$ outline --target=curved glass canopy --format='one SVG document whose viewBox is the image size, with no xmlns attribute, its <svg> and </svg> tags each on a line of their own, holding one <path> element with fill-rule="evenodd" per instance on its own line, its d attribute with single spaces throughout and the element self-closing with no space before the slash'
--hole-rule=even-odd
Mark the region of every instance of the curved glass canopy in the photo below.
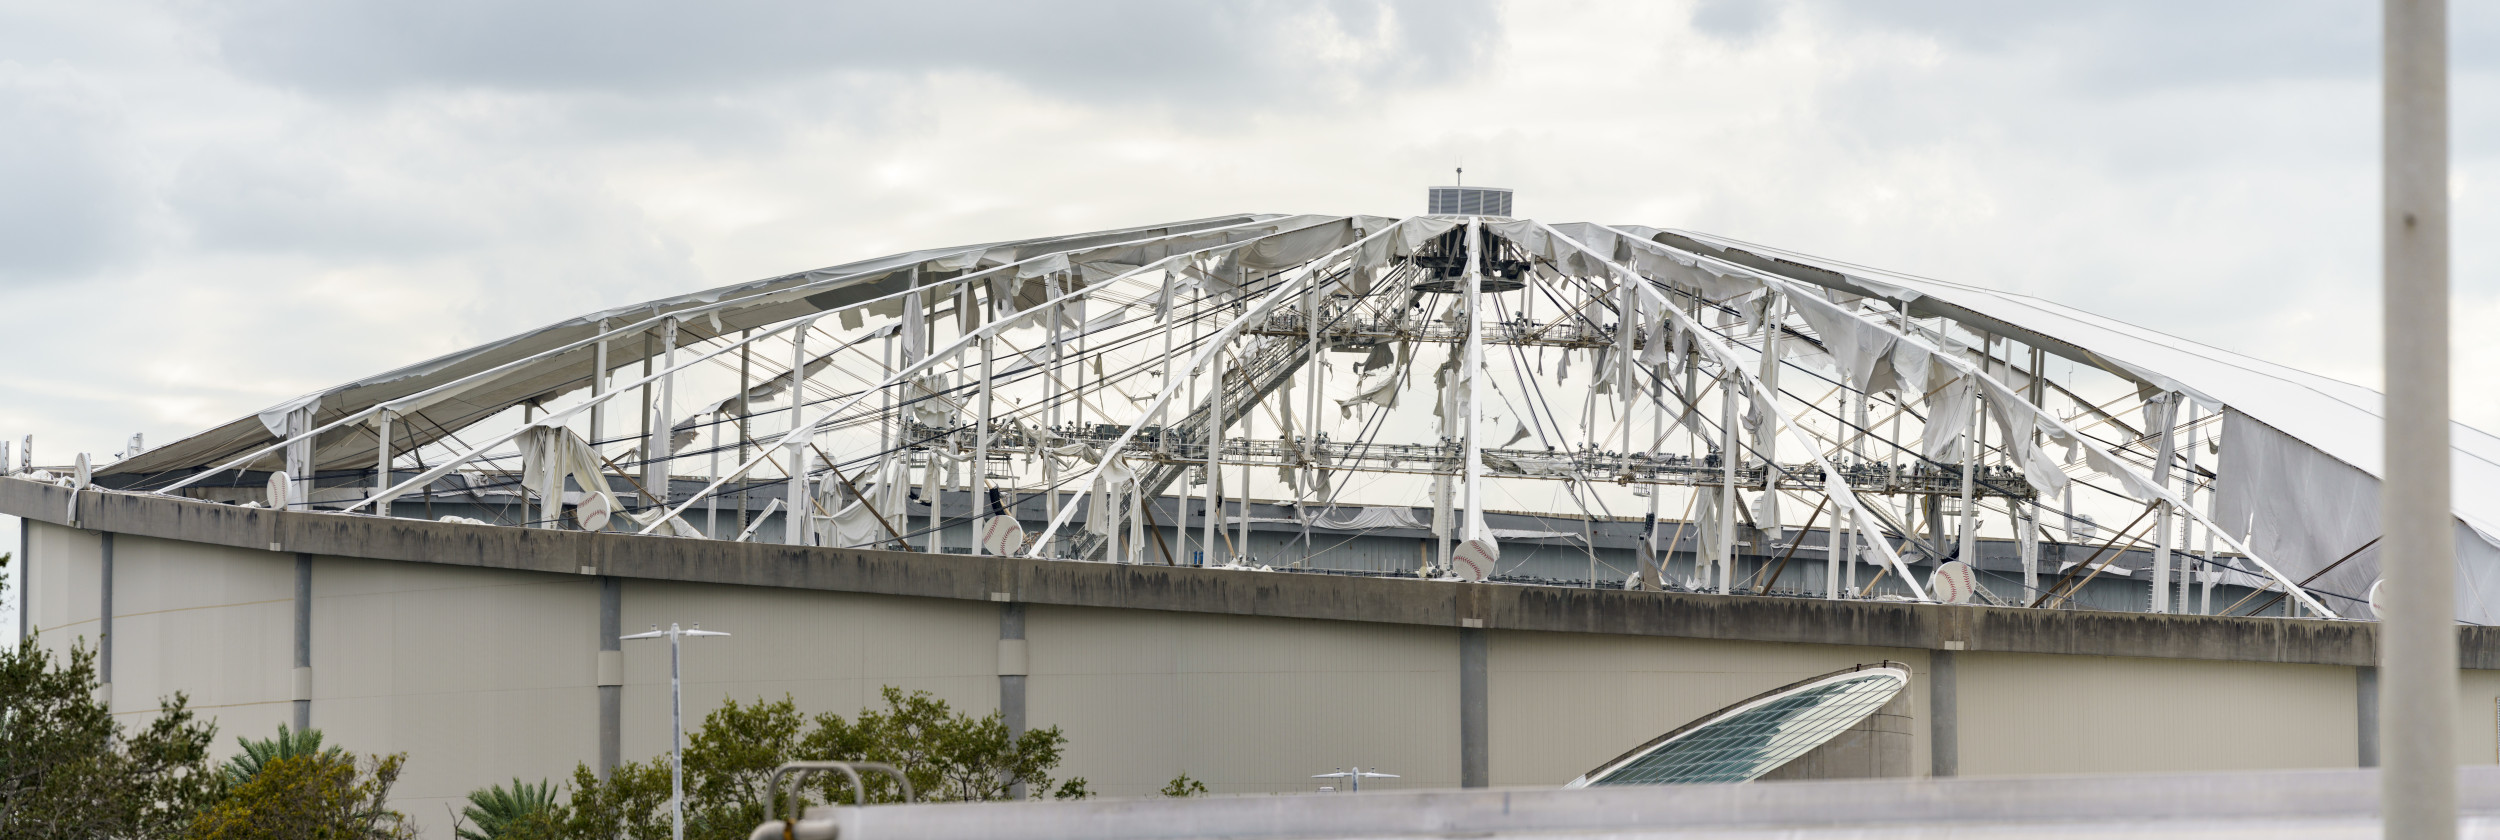
<svg viewBox="0 0 2500 840">
<path fill-rule="evenodd" d="M 1861 721 L 1894 698 L 1908 684 L 1909 669 L 1898 662 L 1856 666 L 1775 689 L 1709 714 L 1644 744 L 1571 782 L 1569 788 L 1605 785 L 1680 784 L 1751 781 L 1813 750 Z"/>
</svg>

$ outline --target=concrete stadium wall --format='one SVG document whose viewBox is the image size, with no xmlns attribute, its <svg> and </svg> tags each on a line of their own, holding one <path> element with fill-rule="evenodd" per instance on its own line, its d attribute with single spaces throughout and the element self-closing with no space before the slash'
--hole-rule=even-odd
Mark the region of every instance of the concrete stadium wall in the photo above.
<svg viewBox="0 0 2500 840">
<path fill-rule="evenodd" d="M 649 760 L 668 745 L 668 652 L 664 642 L 627 642 L 602 674 L 602 590 L 612 584 L 622 632 L 678 622 L 736 634 L 686 642 L 689 722 L 728 699 L 793 697 L 804 712 L 857 713 L 886 685 L 929 692 L 974 715 L 1001 710 L 1070 736 L 1064 774 L 1083 776 L 1103 795 L 1147 795 L 1182 771 L 1228 793 L 1312 790 L 1311 774 L 1354 764 L 1404 775 L 1379 787 L 1452 787 L 1468 783 L 1472 748 L 1489 785 L 1556 786 L 1662 731 L 1757 692 L 1842 667 L 1888 659 L 1910 664 L 1911 769 L 1971 775 L 2354 766 L 2366 742 L 2360 673 L 2373 647 L 2371 623 L 2025 610 L 1494 585 L 731 544 L 265 511 L 121 494 L 85 493 L 72 520 L 64 490 L 0 478 L 0 511 L 27 516 L 32 618 L 52 650 L 100 641 L 107 533 L 112 550 L 112 709 L 131 725 L 176 690 L 220 724 L 220 754 L 293 718 L 297 552 L 310 553 L 310 723 L 360 753 L 409 752 L 397 804 L 443 837 L 459 797 L 496 780 L 558 778 L 602 759 L 602 680 L 619 683 L 616 749 L 623 760 Z M 2460 756 L 2476 764 L 2500 759 L 2500 633 L 2461 628 Z"/>
<path fill-rule="evenodd" d="M 596 761 L 595 666 L 598 598 L 593 580 L 570 576 L 316 556 L 313 564 L 311 725 L 324 733 L 327 742 L 361 753 L 407 752 L 411 759 L 395 793 L 399 808 L 431 826 L 450 822 L 445 806 L 457 809 L 468 791 L 497 780 L 568 776 L 576 761 Z M 254 661 L 262 668 L 283 671 L 290 665 L 281 646 Z M 224 728 L 227 750 L 234 735 L 267 736 L 273 725 Z"/>
</svg>

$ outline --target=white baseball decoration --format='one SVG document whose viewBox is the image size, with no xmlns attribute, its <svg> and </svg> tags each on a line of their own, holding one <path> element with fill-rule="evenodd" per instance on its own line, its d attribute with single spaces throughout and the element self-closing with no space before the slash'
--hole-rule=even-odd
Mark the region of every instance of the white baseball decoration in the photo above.
<svg viewBox="0 0 2500 840">
<path fill-rule="evenodd" d="M 583 530 L 595 532 L 604 530 L 613 515 L 612 499 L 608 494 L 594 492 L 585 495 L 574 511 L 575 520 Z"/>
<path fill-rule="evenodd" d="M 1500 553 L 1498 543 L 1488 536 L 1465 541 L 1453 551 L 1451 571 L 1462 579 L 1473 582 L 1481 582 L 1488 579 L 1494 571 Z"/>
<path fill-rule="evenodd" d="M 1003 556 L 1013 556 L 1019 553 L 1024 545 L 1027 536 L 1019 521 L 1011 516 L 993 515 L 984 522 L 981 531 L 981 544 L 991 554 Z"/>
<path fill-rule="evenodd" d="M 1977 589 L 1975 570 L 1968 564 L 1958 560 L 1943 562 L 1931 573 L 1928 583 L 1930 594 L 1940 602 L 1954 604 L 1965 604 L 1971 601 Z"/>
</svg>

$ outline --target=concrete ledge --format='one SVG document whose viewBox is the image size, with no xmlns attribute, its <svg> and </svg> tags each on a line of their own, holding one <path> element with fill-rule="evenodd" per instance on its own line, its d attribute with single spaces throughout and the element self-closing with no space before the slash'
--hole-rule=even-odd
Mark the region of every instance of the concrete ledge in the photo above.
<svg viewBox="0 0 2500 840">
<path fill-rule="evenodd" d="M 999 594 L 1024 603 L 1495 629 L 1990 652 L 2120 656 L 2356 666 L 2374 664 L 2376 623 L 2041 610 L 1482 584 L 1288 573 L 1269 573 L 770 545 L 444 523 L 409 519 L 243 508 L 170 497 L 92 490 L 79 493 L 80 526 L 95 530 L 239 548 L 530 571 L 987 601 Z M 72 490 L 25 480 L 0 479 L 0 512 L 64 526 Z M 2460 627 L 2461 667 L 2500 670 L 2500 628 Z"/>
</svg>

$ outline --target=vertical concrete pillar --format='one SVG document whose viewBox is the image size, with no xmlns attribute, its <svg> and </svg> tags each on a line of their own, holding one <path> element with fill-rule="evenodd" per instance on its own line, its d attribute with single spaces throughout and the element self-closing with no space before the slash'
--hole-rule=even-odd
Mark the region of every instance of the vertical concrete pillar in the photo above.
<svg viewBox="0 0 2500 840">
<path fill-rule="evenodd" d="M 2357 761 L 2359 767 L 2379 767 L 2379 708 L 2378 669 L 2374 666 L 2360 666 L 2355 669 L 2356 687 Z"/>
<path fill-rule="evenodd" d="M 598 735 L 599 742 L 598 775 L 605 780 L 621 762 L 621 695 L 622 677 L 621 634 L 621 579 L 603 575 L 599 578 L 600 596 L 596 679 L 599 710 Z"/>
<path fill-rule="evenodd" d="M 1931 743 L 1931 775 L 1938 778 L 1958 776 L 1958 682 L 1956 654 L 1948 650 L 1930 651 L 1929 708 Z"/>
<path fill-rule="evenodd" d="M 1005 602 L 1000 604 L 1000 629 L 998 649 L 999 712 L 1011 739 L 1020 737 L 1027 730 L 1027 681 L 1029 670 L 1028 650 L 1025 635 L 1025 605 L 1014 602 Z M 1021 800 L 1028 795 L 1024 785 L 1020 782 L 1010 786 L 1010 798 Z"/>
<path fill-rule="evenodd" d="M 298 553 L 295 557 L 295 575 L 292 692 L 293 728 L 299 732 L 311 729 L 312 674 L 311 661 L 312 600 L 312 554 Z"/>
<path fill-rule="evenodd" d="M 20 519 L 20 541 L 16 557 L 16 568 L 11 583 L 16 587 L 19 596 L 18 611 L 20 622 L 18 639 L 24 639 L 31 635 L 33 624 L 31 618 L 31 568 L 33 560 L 30 535 L 31 527 L 26 520 Z M 5 465 L 0 465 L 0 471 L 5 471 Z"/>
<path fill-rule="evenodd" d="M 2401 840 L 2447 840 L 2458 835 L 2456 728 L 2459 684 L 2455 593 L 2456 561 L 2452 487 L 2450 327 L 2450 154 L 2448 18 L 2446 0 L 2383 0 L 2382 180 L 2384 451 L 2380 511 L 2386 617 L 2377 632 L 2386 706 L 2380 798 L 2384 836 Z"/>
<path fill-rule="evenodd" d="M 1488 718 L 1488 642 L 1485 629 L 1464 628 L 1459 631 L 1460 776 L 1462 788 L 1481 788 L 1489 786 Z"/>
<path fill-rule="evenodd" d="M 100 542 L 100 604 L 98 634 L 98 660 L 100 689 L 100 699 L 107 709 L 111 709 L 114 671 L 113 621 L 114 617 L 115 534 L 103 531 Z"/>
</svg>

